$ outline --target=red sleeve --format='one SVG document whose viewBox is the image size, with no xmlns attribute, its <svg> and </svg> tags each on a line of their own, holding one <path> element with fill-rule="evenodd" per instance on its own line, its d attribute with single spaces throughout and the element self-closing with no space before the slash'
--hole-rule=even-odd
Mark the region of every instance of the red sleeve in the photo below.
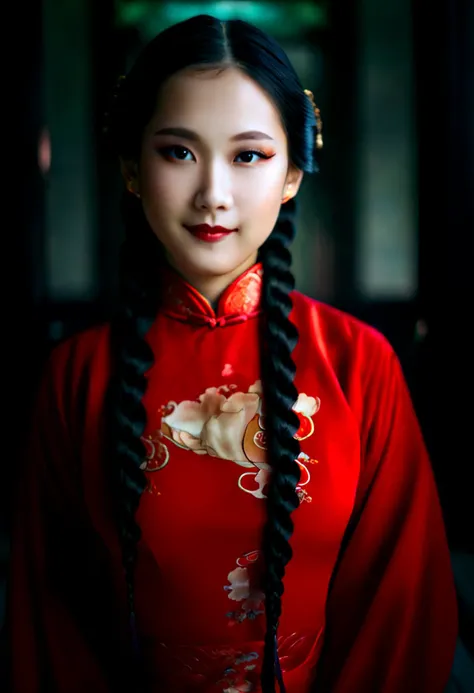
<svg viewBox="0 0 474 693">
<path fill-rule="evenodd" d="M 77 399 L 64 395 L 69 387 L 67 378 L 72 356 L 68 345 L 55 352 L 42 381 L 32 419 L 32 427 L 19 485 L 11 543 L 10 573 L 7 595 L 7 643 L 9 651 L 10 689 L 13 693 L 83 693 L 87 691 L 105 693 L 111 690 L 110 662 L 115 644 L 114 662 L 117 669 L 118 656 L 116 612 L 107 588 L 108 568 L 103 549 L 91 528 L 81 502 L 78 441 L 74 439 L 69 421 L 74 415 L 67 401 Z"/>
<path fill-rule="evenodd" d="M 362 353 L 357 370 L 366 383 L 354 397 L 361 403 L 362 468 L 354 510 L 331 583 L 327 606 L 327 629 L 315 687 L 318 693 L 442 693 L 448 680 L 453 661 L 457 631 L 457 606 L 449 553 L 439 501 L 430 463 L 401 367 L 391 348 L 383 339 L 371 337 L 372 353 Z"/>
</svg>

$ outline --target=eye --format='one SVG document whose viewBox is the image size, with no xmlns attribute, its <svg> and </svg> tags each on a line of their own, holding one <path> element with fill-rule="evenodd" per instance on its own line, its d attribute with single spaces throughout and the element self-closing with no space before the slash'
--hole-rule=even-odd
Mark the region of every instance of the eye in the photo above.
<svg viewBox="0 0 474 693">
<path fill-rule="evenodd" d="M 166 158 L 175 159 L 182 161 L 191 160 L 186 158 L 189 153 L 192 157 L 193 156 L 189 149 L 179 145 L 170 145 L 172 146 L 163 147 L 159 149 L 159 153 L 163 154 Z"/>
<path fill-rule="evenodd" d="M 255 161 L 251 158 L 255 156 L 260 159 L 265 160 L 271 159 L 275 155 L 268 155 L 263 152 L 256 150 L 247 150 L 240 153 L 237 158 L 242 157 L 248 158 L 241 163 L 255 163 Z"/>
</svg>

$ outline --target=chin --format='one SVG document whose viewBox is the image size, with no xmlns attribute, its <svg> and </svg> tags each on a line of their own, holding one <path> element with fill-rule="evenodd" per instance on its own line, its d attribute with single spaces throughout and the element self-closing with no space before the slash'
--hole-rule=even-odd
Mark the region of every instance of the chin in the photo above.
<svg viewBox="0 0 474 693">
<path fill-rule="evenodd" d="M 195 275 L 208 276 L 219 276 L 232 273 L 239 267 L 244 264 L 249 256 L 232 254 L 225 252 L 211 254 L 205 253 L 204 257 L 199 253 L 195 253 L 191 256 L 183 257 L 180 264 L 184 271 L 190 272 Z"/>
<path fill-rule="evenodd" d="M 190 261 L 186 266 L 187 270 L 196 275 L 205 276 L 220 276 L 232 273 L 242 264 L 242 261 L 233 261 L 228 259 L 206 261 L 200 262 L 196 262 L 196 260 Z"/>
</svg>

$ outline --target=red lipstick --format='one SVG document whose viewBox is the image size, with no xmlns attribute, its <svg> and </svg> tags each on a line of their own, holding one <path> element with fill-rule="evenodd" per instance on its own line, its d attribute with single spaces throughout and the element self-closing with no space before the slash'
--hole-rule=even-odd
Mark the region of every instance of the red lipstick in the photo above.
<svg viewBox="0 0 474 693">
<path fill-rule="evenodd" d="M 205 224 L 190 226 L 185 225 L 185 228 L 193 235 L 200 240 L 210 243 L 216 242 L 238 230 L 236 229 L 229 229 L 219 226 L 212 226 Z"/>
</svg>

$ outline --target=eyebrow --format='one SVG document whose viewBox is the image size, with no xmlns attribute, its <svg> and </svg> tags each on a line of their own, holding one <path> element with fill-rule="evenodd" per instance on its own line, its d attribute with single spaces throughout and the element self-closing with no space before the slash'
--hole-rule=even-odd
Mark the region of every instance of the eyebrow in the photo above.
<svg viewBox="0 0 474 693">
<path fill-rule="evenodd" d="M 178 127 L 166 127 L 155 132 L 154 135 L 173 135 L 187 139 L 187 140 L 199 142 L 201 141 L 199 135 L 193 131 L 186 128 Z M 265 133 L 260 131 L 253 130 L 238 134 L 230 138 L 231 141 L 254 140 L 269 140 L 274 141 L 272 137 Z"/>
</svg>

